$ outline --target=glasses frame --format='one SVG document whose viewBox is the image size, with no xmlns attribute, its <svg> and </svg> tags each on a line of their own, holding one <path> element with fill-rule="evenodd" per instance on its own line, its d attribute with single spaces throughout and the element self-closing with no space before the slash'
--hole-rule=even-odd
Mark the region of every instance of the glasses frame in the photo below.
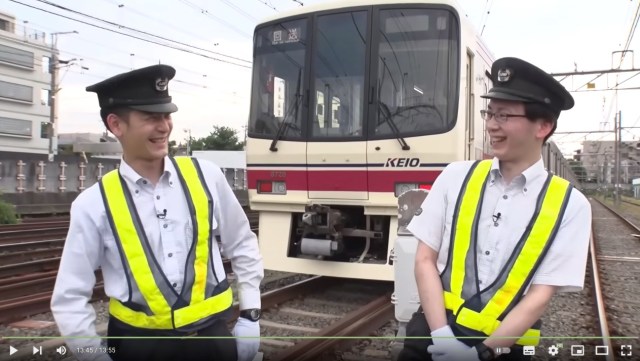
<svg viewBox="0 0 640 361">
<path fill-rule="evenodd" d="M 514 117 L 525 117 L 526 119 L 526 115 L 522 114 L 512 114 L 500 112 L 496 113 L 497 112 L 492 112 L 488 110 L 480 110 L 480 113 L 483 120 L 488 121 L 492 118 L 494 118 L 497 122 L 502 124 L 503 123 L 507 122 L 509 118 Z"/>
</svg>

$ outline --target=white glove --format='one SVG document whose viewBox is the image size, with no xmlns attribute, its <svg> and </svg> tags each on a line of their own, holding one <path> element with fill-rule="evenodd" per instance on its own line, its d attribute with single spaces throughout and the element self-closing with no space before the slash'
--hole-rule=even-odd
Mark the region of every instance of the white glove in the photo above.
<svg viewBox="0 0 640 361">
<path fill-rule="evenodd" d="M 447 325 L 431 332 L 433 344 L 428 347 L 428 351 L 434 361 L 458 361 L 477 360 L 478 356 L 476 350 L 456 339 L 451 328 Z M 473 356 L 476 358 L 471 358 Z"/>
<path fill-rule="evenodd" d="M 260 342 L 260 330 L 259 321 L 252 321 L 239 317 L 233 329 L 232 334 L 236 339 L 238 361 L 252 361 L 259 350 Z"/>
</svg>

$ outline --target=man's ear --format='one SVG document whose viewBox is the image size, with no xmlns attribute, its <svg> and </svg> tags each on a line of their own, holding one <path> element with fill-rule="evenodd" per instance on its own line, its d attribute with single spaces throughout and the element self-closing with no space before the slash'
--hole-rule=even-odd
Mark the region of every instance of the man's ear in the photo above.
<svg viewBox="0 0 640 361">
<path fill-rule="evenodd" d="M 117 138 L 121 137 L 124 131 L 123 126 L 126 126 L 122 119 L 117 115 L 113 113 L 109 113 L 106 119 L 106 121 L 109 129 Z"/>
<path fill-rule="evenodd" d="M 536 134 L 536 138 L 543 139 L 545 139 L 554 129 L 554 123 L 550 121 L 546 120 L 542 120 L 538 121 L 538 126 Z"/>
</svg>

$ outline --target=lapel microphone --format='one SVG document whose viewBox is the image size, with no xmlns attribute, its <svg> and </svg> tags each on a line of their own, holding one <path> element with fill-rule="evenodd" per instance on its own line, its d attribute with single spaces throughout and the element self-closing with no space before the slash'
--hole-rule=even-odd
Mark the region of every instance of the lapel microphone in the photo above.
<svg viewBox="0 0 640 361">
<path fill-rule="evenodd" d="M 164 208 L 163 213 L 158 213 L 156 214 L 158 219 L 164 219 L 166 218 L 167 210 L 165 209 Z"/>
<path fill-rule="evenodd" d="M 494 226 L 498 226 L 498 220 L 500 219 L 501 215 L 501 213 L 499 212 L 496 214 L 492 215 L 493 220 L 494 224 Z"/>
</svg>

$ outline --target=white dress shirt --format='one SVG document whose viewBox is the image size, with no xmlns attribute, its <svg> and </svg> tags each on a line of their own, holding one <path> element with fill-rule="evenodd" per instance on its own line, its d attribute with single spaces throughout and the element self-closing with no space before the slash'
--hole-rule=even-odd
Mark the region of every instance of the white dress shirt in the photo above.
<svg viewBox="0 0 640 361">
<path fill-rule="evenodd" d="M 62 336 L 96 336 L 94 308 L 89 304 L 95 282 L 94 271 L 101 267 L 106 295 L 124 302 L 128 299 L 128 287 L 120 255 L 110 227 L 98 183 L 79 194 L 72 204 L 70 225 L 51 302 L 51 309 Z M 132 196 L 153 253 L 164 273 L 177 292 L 181 292 L 187 254 L 193 239 L 193 228 L 185 196 L 175 168 L 169 158 L 164 159 L 164 171 L 155 187 L 148 179 L 144 179 L 122 159 L 119 170 Z M 235 196 L 220 168 L 208 161 L 198 160 L 213 201 L 212 235 L 220 235 L 223 252 L 230 261 L 237 280 L 240 309 L 257 308 L 261 306 L 259 286 L 263 277 L 263 266 L 256 235 L 252 232 L 245 213 Z M 226 277 L 222 262 L 220 248 L 212 247 L 211 254 L 218 280 Z M 100 339 L 68 339 L 67 342 L 74 352 L 77 347 L 99 347 Z M 76 355 L 84 359 L 91 359 L 100 355 Z M 163 219 L 157 216 L 166 213 Z"/>
<path fill-rule="evenodd" d="M 477 267 L 480 287 L 490 285 L 498 276 L 500 271 L 507 261 L 530 221 L 533 214 L 538 196 L 548 174 L 544 167 L 542 158 L 515 178 L 509 185 L 504 184 L 500 171 L 498 158 L 494 158 L 484 195 L 478 227 Z M 584 195 L 574 188 L 571 193 L 560 227 L 553 242 L 530 283 L 557 286 L 559 292 L 579 291 L 583 288 L 591 225 L 591 209 L 590 204 Z M 414 217 L 407 228 L 418 239 L 434 250 L 438 252 L 437 267 L 440 272 L 445 268 L 449 250 L 452 219 L 460 189 L 473 161 L 465 161 L 449 164 L 434 183 L 431 190 L 422 205 L 422 213 Z"/>
</svg>

